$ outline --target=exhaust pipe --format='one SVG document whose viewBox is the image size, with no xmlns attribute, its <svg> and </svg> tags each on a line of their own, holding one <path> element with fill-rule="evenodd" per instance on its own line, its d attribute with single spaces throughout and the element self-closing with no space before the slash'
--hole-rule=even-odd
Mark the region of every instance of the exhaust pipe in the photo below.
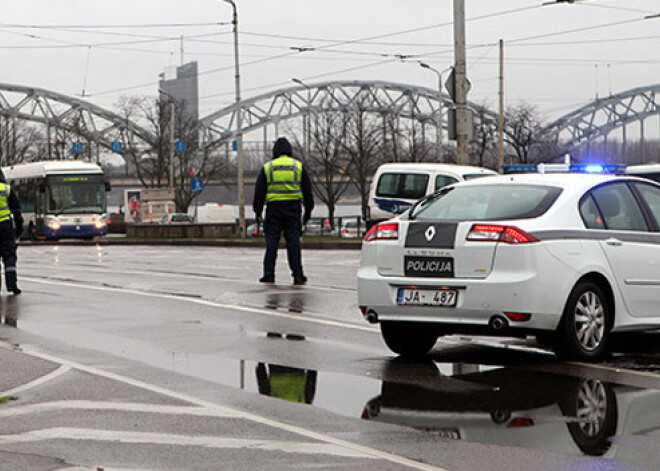
<svg viewBox="0 0 660 471">
<path fill-rule="evenodd" d="M 369 309 L 365 316 L 365 317 L 368 322 L 372 324 L 374 324 L 378 323 L 378 315 L 375 310 Z"/>
<path fill-rule="evenodd" d="M 501 331 L 507 328 L 508 327 L 508 323 L 507 319 L 502 316 L 498 315 L 494 315 L 490 320 L 489 323 L 492 329 L 497 331 Z"/>
</svg>

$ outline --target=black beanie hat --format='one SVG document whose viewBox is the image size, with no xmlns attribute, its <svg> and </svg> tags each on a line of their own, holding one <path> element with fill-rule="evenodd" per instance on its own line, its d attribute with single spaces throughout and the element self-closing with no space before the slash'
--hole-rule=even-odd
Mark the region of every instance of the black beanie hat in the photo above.
<svg viewBox="0 0 660 471">
<path fill-rule="evenodd" d="M 287 139 L 283 137 L 279 137 L 276 141 L 273 148 L 273 160 L 283 155 L 292 156 L 292 149 L 291 145 Z"/>
</svg>

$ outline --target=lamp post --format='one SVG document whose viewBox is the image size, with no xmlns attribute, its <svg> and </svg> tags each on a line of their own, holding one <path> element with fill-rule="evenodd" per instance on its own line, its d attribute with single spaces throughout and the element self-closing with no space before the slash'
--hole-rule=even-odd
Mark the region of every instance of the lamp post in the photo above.
<svg viewBox="0 0 660 471">
<path fill-rule="evenodd" d="M 175 136 L 174 138 L 175 130 L 175 99 L 173 95 L 159 88 L 159 93 L 165 95 L 169 98 L 170 110 L 170 144 L 169 179 L 169 188 L 174 191 L 174 166 L 173 164 L 175 156 Z"/>
<path fill-rule="evenodd" d="M 240 87 L 239 56 L 238 19 L 237 7 L 234 0 L 222 0 L 231 5 L 233 10 L 233 15 L 232 20 L 234 36 L 235 83 L 236 118 L 237 130 L 235 135 L 237 146 L 237 179 L 239 207 L 239 227 L 241 238 L 247 238 L 245 219 L 245 196 L 243 176 L 244 171 L 243 152 L 242 111 L 240 105 L 241 100 Z"/>
<path fill-rule="evenodd" d="M 304 141 L 303 145 L 305 150 L 305 157 L 309 157 L 310 147 L 310 127 L 309 116 L 303 114 L 303 135 Z M 305 82 L 300 79 L 294 77 L 292 80 L 293 82 L 301 85 L 306 88 L 307 92 L 307 104 L 308 110 L 311 110 L 311 95 L 310 88 Z"/>
<path fill-rule="evenodd" d="M 450 66 L 440 71 L 426 63 L 422 62 L 419 62 L 420 67 L 433 71 L 438 77 L 438 119 L 436 123 L 437 131 L 437 153 L 439 160 L 442 156 L 442 151 L 443 133 L 442 122 L 443 100 L 442 89 L 443 83 L 442 78 L 442 74 L 452 69 L 452 67 Z"/>
</svg>

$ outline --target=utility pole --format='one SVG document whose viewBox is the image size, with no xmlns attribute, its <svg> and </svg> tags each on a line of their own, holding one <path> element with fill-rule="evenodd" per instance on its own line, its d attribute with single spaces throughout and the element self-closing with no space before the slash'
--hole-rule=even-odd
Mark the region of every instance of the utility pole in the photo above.
<svg viewBox="0 0 660 471">
<path fill-rule="evenodd" d="M 504 163 L 504 41 L 500 38 L 499 45 L 499 107 L 498 130 L 498 171 L 501 172 L 501 169 Z"/>
<path fill-rule="evenodd" d="M 454 49 L 455 63 L 454 67 L 455 89 L 456 124 L 457 144 L 457 163 L 465 165 L 468 161 L 468 151 L 467 146 L 469 137 L 468 124 L 467 91 L 468 92 L 467 76 L 466 53 L 465 14 L 465 0 L 454 0 Z"/>
<path fill-rule="evenodd" d="M 174 192 L 174 169 L 175 147 L 175 103 L 172 97 L 172 101 L 170 103 L 170 151 L 169 174 L 169 188 Z"/>
<path fill-rule="evenodd" d="M 236 121 L 237 130 L 235 135 L 237 146 L 237 179 L 239 207 L 239 231 L 242 238 L 247 238 L 245 218 L 245 203 L 244 180 L 243 175 L 244 171 L 243 152 L 243 141 L 242 118 L 240 84 L 239 59 L 238 15 L 236 5 L 234 0 L 223 0 L 232 6 L 233 10 L 233 16 L 232 20 L 234 37 L 235 80 Z"/>
</svg>

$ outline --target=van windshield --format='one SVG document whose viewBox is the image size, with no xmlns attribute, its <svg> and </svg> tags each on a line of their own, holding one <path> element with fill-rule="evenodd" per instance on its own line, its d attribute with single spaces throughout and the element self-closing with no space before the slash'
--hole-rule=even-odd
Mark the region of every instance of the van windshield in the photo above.
<svg viewBox="0 0 660 471">
<path fill-rule="evenodd" d="M 505 184 L 498 185 L 460 186 L 449 187 L 431 196 L 412 211 L 410 217 L 415 219 L 430 220 L 472 220 L 477 221 L 500 220 L 535 218 L 545 213 L 556 200 L 562 190 L 556 187 L 548 186 Z"/>
<path fill-rule="evenodd" d="M 423 198 L 427 193 L 429 175 L 425 174 L 403 173 L 383 173 L 378 180 L 376 191 L 376 196 L 394 198 L 401 198 L 417 200 Z"/>
</svg>

